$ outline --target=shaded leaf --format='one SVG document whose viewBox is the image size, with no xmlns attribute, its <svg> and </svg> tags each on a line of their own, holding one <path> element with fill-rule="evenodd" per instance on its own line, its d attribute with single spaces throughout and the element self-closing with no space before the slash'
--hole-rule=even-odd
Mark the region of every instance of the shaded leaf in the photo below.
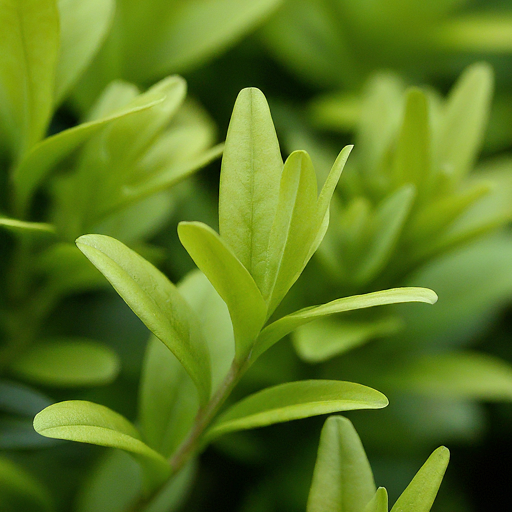
<svg viewBox="0 0 512 512">
<path fill-rule="evenodd" d="M 440 447 L 432 453 L 425 463 L 420 469 L 411 482 L 396 502 L 390 512 L 429 512 L 434 501 L 441 483 L 449 461 L 449 450 L 444 447 Z"/>
<path fill-rule="evenodd" d="M 91 340 L 80 338 L 61 338 L 48 340 L 30 347 L 9 366 L 10 371 L 20 378 L 43 385 L 60 387 L 91 386 L 106 384 L 114 380 L 119 371 L 119 360 L 116 354 L 109 348 L 102 344 Z"/>
<path fill-rule="evenodd" d="M 372 498 L 376 491 L 373 474 L 360 439 L 350 421 L 340 416 L 333 416 L 327 419 L 322 430 L 312 482 L 307 505 L 307 512 L 361 512 L 363 508 Z"/>
<path fill-rule="evenodd" d="M 8 417 L 4 417 L 0 418 L 0 449 L 5 450 L 31 450 L 45 448 L 49 447 L 58 443 L 58 441 L 43 437 L 35 432 L 33 426 L 33 414 L 30 418 Z"/>
<path fill-rule="evenodd" d="M 199 323 L 194 313 L 170 281 L 156 268 L 136 253 L 117 240 L 103 235 L 84 235 L 77 240 L 77 246 L 103 274 L 129 306 L 152 332 L 168 347 L 183 365 L 198 388 L 201 402 L 207 402 L 210 392 L 210 365 L 208 349 L 201 333 Z"/>
<path fill-rule="evenodd" d="M 58 0 L 58 5 L 60 21 L 60 53 L 56 72 L 55 91 L 56 104 L 60 102 L 88 64 L 96 52 L 107 33 L 113 17 L 115 4 L 114 0 L 99 0 L 83 2 L 78 0 Z"/>
<path fill-rule="evenodd" d="M 59 19 L 55 0 L 0 0 L 0 34 L 2 34 L 2 53 L 0 57 L 0 130 L 7 138 L 12 150 L 18 158 L 43 137 L 52 112 L 53 102 L 54 81 L 59 49 Z"/>
<path fill-rule="evenodd" d="M 263 94 L 257 89 L 242 89 L 236 101 L 227 134 L 221 170 L 219 200 L 219 228 L 221 236 L 236 256 L 253 277 L 259 288 L 263 288 L 267 266 L 267 253 L 270 234 L 278 203 L 280 182 L 283 165 L 278 141 L 267 102 Z"/>
<path fill-rule="evenodd" d="M 259 290 L 250 274 L 216 232 L 204 224 L 197 222 L 181 222 L 178 227 L 178 232 L 181 242 L 196 264 L 208 278 L 227 305 L 230 312 L 235 337 L 236 357 L 240 360 L 244 359 L 249 353 L 254 342 L 264 323 L 266 314 L 266 306 Z"/>
<path fill-rule="evenodd" d="M 122 449 L 133 455 L 145 470 L 146 488 L 160 485 L 170 475 L 170 466 L 164 458 L 141 441 L 139 433 L 131 423 L 122 416 L 106 407 L 90 402 L 76 400 L 57 403 L 48 407 L 36 415 L 34 419 L 34 429 L 42 436 Z"/>
<path fill-rule="evenodd" d="M 31 237 L 52 236 L 56 235 L 56 230 L 54 226 L 47 223 L 33 222 L 29 222 L 11 218 L 0 217 L 0 226 L 18 235 Z"/>
<path fill-rule="evenodd" d="M 431 304 L 437 302 L 437 295 L 431 290 L 423 288 L 397 288 L 338 299 L 323 305 L 305 308 L 282 318 L 265 327 L 259 336 L 252 355 L 253 361 L 275 343 L 298 327 L 318 318 L 341 312 L 372 307 L 382 305 L 409 302 L 423 302 Z"/>
<path fill-rule="evenodd" d="M 339 381 L 317 380 L 309 380 L 287 383 L 265 389 L 246 398 L 237 403 L 221 415 L 205 436 L 208 440 L 229 432 L 254 428 L 328 413 L 360 409 L 377 409 L 385 407 L 388 403 L 386 397 L 376 390 L 354 383 Z"/>
<path fill-rule="evenodd" d="M 38 391 L 20 383 L 3 380 L 0 381 L 0 411 L 27 417 L 33 417 L 37 412 L 53 403 L 50 399 Z"/>
</svg>

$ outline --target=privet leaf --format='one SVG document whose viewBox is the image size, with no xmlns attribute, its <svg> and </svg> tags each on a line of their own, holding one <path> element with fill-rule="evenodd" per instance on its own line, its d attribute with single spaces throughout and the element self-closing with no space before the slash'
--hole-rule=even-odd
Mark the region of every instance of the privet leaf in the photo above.
<svg viewBox="0 0 512 512">
<path fill-rule="evenodd" d="M 307 505 L 307 512 L 361 512 L 363 508 L 372 498 L 376 491 L 372 471 L 360 439 L 350 421 L 340 416 L 332 416 L 326 421 L 322 430 L 312 482 Z"/>
<path fill-rule="evenodd" d="M 10 365 L 10 371 L 20 378 L 42 385 L 64 387 L 102 385 L 110 382 L 117 376 L 119 369 L 119 361 L 117 355 L 110 349 L 104 345 L 91 340 L 80 338 L 62 338 L 60 339 L 46 340 L 42 343 L 31 346 Z"/>
<path fill-rule="evenodd" d="M 107 33 L 113 17 L 115 4 L 114 0 L 90 0 L 86 2 L 78 0 L 58 0 L 58 6 L 60 21 L 60 37 L 61 41 L 59 59 L 56 72 L 55 91 L 56 104 L 60 102 L 93 57 Z"/>
<path fill-rule="evenodd" d="M 188 372 L 198 389 L 201 402 L 205 403 L 209 399 L 211 379 L 208 348 L 203 338 L 198 321 L 194 313 L 170 281 L 156 268 L 136 253 L 117 240 L 103 235 L 84 235 L 77 240 L 77 246 L 110 282 L 123 299 L 152 332 L 171 350 Z"/>
<path fill-rule="evenodd" d="M 236 101 L 227 134 L 221 170 L 219 200 L 219 224 L 220 234 L 232 251 L 253 277 L 259 288 L 263 289 L 267 264 L 267 253 L 270 234 L 278 203 L 279 187 L 283 165 L 277 138 L 268 105 L 264 96 L 258 89 L 250 88 L 241 91 Z"/>
<path fill-rule="evenodd" d="M 362 385 L 348 382 L 323 380 L 309 380 L 283 384 L 268 388 L 249 396 L 234 405 L 223 414 L 206 434 L 208 440 L 229 432 L 254 428 L 328 413 L 360 409 L 377 409 L 385 407 L 388 403 L 387 398 L 380 392 Z"/>
<path fill-rule="evenodd" d="M 368 504 L 364 510 L 364 512 L 389 512 L 388 503 L 388 497 L 387 490 L 383 487 L 379 487 L 376 492 L 375 496 L 372 499 Z"/>
<path fill-rule="evenodd" d="M 433 452 L 425 463 L 420 469 L 411 482 L 396 502 L 390 512 L 429 512 L 434 501 L 441 483 L 449 461 L 449 450 L 445 447 L 440 447 Z"/>
<path fill-rule="evenodd" d="M 409 302 L 423 302 L 431 304 L 437 302 L 437 295 L 430 289 L 410 287 L 412 288 L 398 288 L 337 299 L 324 305 L 305 308 L 282 318 L 265 327 L 259 336 L 254 348 L 252 356 L 253 361 L 278 341 L 296 328 L 318 318 L 337 313 L 382 305 Z"/>
<path fill-rule="evenodd" d="M 48 407 L 36 415 L 34 419 L 34 429 L 42 436 L 122 449 L 134 455 L 145 471 L 146 487 L 156 486 L 162 483 L 169 476 L 170 468 L 168 463 L 163 457 L 140 440 L 140 436 L 136 428 L 124 417 L 108 408 L 101 405 L 85 401 L 75 400 L 57 403 Z"/>
<path fill-rule="evenodd" d="M 59 19 L 55 0 L 0 0 L 0 34 L 2 34 L 2 52 L 0 56 L 0 130 L 9 141 L 9 145 L 18 158 L 43 137 L 52 111 L 55 72 L 59 49 Z"/>
<path fill-rule="evenodd" d="M 267 310 L 262 296 L 252 277 L 220 236 L 212 229 L 206 225 L 198 222 L 181 222 L 178 227 L 178 232 L 181 242 L 196 264 L 203 272 L 226 303 L 230 312 L 235 336 L 236 356 L 240 361 L 247 356 L 265 320 Z"/>
</svg>

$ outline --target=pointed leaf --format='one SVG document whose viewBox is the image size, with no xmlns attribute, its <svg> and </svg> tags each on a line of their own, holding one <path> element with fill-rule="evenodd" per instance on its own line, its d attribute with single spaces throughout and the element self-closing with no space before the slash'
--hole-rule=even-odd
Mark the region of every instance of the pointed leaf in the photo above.
<svg viewBox="0 0 512 512">
<path fill-rule="evenodd" d="M 178 227 L 178 232 L 181 242 L 196 264 L 207 277 L 227 305 L 230 313 L 235 337 L 236 353 L 238 360 L 244 359 L 249 353 L 255 340 L 263 325 L 266 315 L 266 306 L 259 290 L 250 274 L 216 232 L 204 224 L 197 222 L 181 222 Z"/>
<path fill-rule="evenodd" d="M 134 426 L 121 415 L 104 406 L 86 401 L 75 400 L 57 403 L 48 407 L 36 415 L 34 419 L 34 429 L 40 434 L 46 437 L 68 440 L 122 449 L 133 455 L 141 464 L 146 473 L 147 480 L 146 485 L 150 487 L 162 484 L 169 475 L 170 467 L 167 461 L 158 453 L 150 448 L 140 440 L 140 435 Z"/>
<path fill-rule="evenodd" d="M 210 366 L 208 348 L 201 334 L 199 323 L 194 313 L 170 281 L 156 268 L 136 253 L 117 240 L 103 235 L 84 235 L 77 240 L 77 246 L 103 274 L 129 306 L 145 324 L 173 353 L 183 365 L 198 388 L 201 402 L 207 402 L 210 392 Z"/>
<path fill-rule="evenodd" d="M 389 512 L 388 503 L 388 497 L 387 490 L 383 487 L 379 487 L 375 495 L 372 499 L 368 504 L 364 510 L 364 512 Z"/>
<path fill-rule="evenodd" d="M 360 439 L 350 421 L 340 416 L 332 416 L 326 421 L 322 430 L 312 482 L 307 505 L 307 512 L 361 512 L 363 508 L 372 498 L 376 491 L 373 474 Z"/>
<path fill-rule="evenodd" d="M 104 345 L 91 340 L 79 338 L 63 338 L 61 339 L 47 340 L 43 343 L 31 346 L 9 366 L 10 371 L 20 378 L 39 384 L 49 386 L 66 387 L 104 385 L 115 379 L 119 371 L 119 359 L 113 351 Z"/>
<path fill-rule="evenodd" d="M 447 166 L 453 173 L 455 179 L 459 179 L 470 171 L 480 150 L 489 113 L 493 89 L 493 72 L 491 67 L 484 63 L 476 63 L 466 69 L 451 92 L 446 108 L 445 117 L 436 147 L 438 165 Z"/>
<path fill-rule="evenodd" d="M 263 294 L 268 304 L 268 315 L 272 313 L 303 270 L 313 235 L 313 230 L 316 226 L 317 200 L 317 188 L 316 175 L 309 155 L 303 151 L 296 151 L 290 155 L 285 164 L 282 175 L 276 214 L 270 235 L 267 259 L 267 268 L 265 274 Z"/>
<path fill-rule="evenodd" d="M 398 288 L 338 299 L 323 305 L 305 308 L 282 318 L 267 326 L 260 334 L 253 350 L 252 359 L 254 360 L 258 357 L 275 343 L 298 327 L 318 318 L 337 313 L 382 305 L 409 302 L 423 302 L 431 304 L 437 302 L 437 295 L 430 289 L 410 287 L 412 288 Z"/>
<path fill-rule="evenodd" d="M 59 48 L 59 19 L 55 0 L 0 0 L 0 30 L 2 51 L 0 55 L 0 130 L 9 141 L 10 146 L 18 158 L 43 137 L 52 112 L 54 80 Z"/>
<path fill-rule="evenodd" d="M 23 469 L 5 457 L 0 457 L 0 494 L 2 502 L 2 509 L 8 511 L 13 510 L 29 510 L 33 512 L 47 512 L 53 510 L 53 504 L 48 490 Z"/>
<path fill-rule="evenodd" d="M 267 263 L 267 253 L 270 234 L 278 202 L 280 181 L 283 168 L 279 145 L 267 102 L 263 94 L 257 89 L 243 89 L 237 98 L 228 130 L 222 162 L 219 198 L 219 222 L 220 234 L 232 251 L 253 277 L 259 288 L 263 287 Z"/>
<path fill-rule="evenodd" d="M 58 4 L 60 23 L 60 38 L 61 42 L 59 60 L 56 73 L 55 93 L 56 103 L 60 102 L 88 64 L 96 52 L 107 33 L 113 18 L 115 4 L 114 0 L 89 0 L 85 2 L 78 0 L 58 0 Z"/>
<path fill-rule="evenodd" d="M 246 398 L 235 404 L 223 414 L 206 434 L 208 440 L 229 432 L 254 428 L 324 414 L 343 411 L 362 409 L 377 409 L 385 407 L 388 403 L 387 398 L 380 392 L 362 385 L 348 382 L 323 380 L 310 380 L 287 383 L 265 389 Z"/>
<path fill-rule="evenodd" d="M 17 205 L 20 211 L 24 211 L 33 193 L 55 166 L 101 129 L 113 122 L 124 117 L 129 117 L 141 111 L 151 108 L 164 100 L 164 95 L 159 93 L 144 95 L 126 107 L 103 118 L 85 123 L 61 132 L 45 139 L 36 145 L 31 150 L 14 170 L 13 179 L 15 184 Z"/>
<path fill-rule="evenodd" d="M 392 508 L 391 512 L 429 512 L 434 501 L 441 483 L 449 461 L 449 450 L 445 447 L 440 447 L 432 453 L 428 459 L 418 472 Z"/>
</svg>

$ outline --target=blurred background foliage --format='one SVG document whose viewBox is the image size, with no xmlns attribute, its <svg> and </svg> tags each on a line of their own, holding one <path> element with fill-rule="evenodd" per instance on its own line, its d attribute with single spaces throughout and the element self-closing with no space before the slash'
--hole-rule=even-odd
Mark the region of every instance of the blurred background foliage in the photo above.
<svg viewBox="0 0 512 512">
<path fill-rule="evenodd" d="M 344 144 L 356 144 L 335 196 L 327 238 L 282 308 L 290 310 L 346 295 L 405 285 L 430 287 L 439 294 L 439 303 L 431 309 L 405 305 L 391 309 L 359 312 L 306 326 L 262 357 L 235 392 L 241 396 L 264 386 L 307 377 L 340 378 L 376 387 L 391 399 L 387 410 L 350 415 L 368 453 L 377 480 L 395 499 L 427 456 L 439 444 L 449 444 L 453 458 L 434 511 L 474 512 L 503 507 L 511 474 L 507 468 L 512 449 L 512 339 L 510 309 L 512 294 L 512 73 L 512 4 L 506 0 L 437 0 L 429 2 L 398 0 L 146 0 L 30 1 L 0 0 L 0 159 L 2 167 L 0 194 L 0 256 L 4 269 L 0 277 L 0 448 L 0 510 L 99 510 L 90 490 L 101 471 L 122 467 L 129 482 L 131 465 L 97 448 L 51 441 L 32 432 L 32 416 L 54 401 L 75 398 L 94 400 L 133 418 L 148 332 L 72 244 L 77 235 L 94 232 L 113 235 L 161 267 L 177 283 L 194 267 L 177 240 L 176 225 L 179 220 L 201 220 L 215 226 L 220 147 L 238 90 L 249 85 L 261 88 L 269 100 L 284 152 L 308 149 L 322 177 Z M 177 510 L 209 510 L 211 506 L 244 512 L 305 510 L 322 418 L 224 437 L 205 453 L 198 468 L 191 468 Z"/>
</svg>

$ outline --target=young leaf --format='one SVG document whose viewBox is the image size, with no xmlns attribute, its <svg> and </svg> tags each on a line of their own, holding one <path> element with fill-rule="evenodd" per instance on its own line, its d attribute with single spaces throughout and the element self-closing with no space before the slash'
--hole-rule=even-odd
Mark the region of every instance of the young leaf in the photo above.
<svg viewBox="0 0 512 512">
<path fill-rule="evenodd" d="M 437 301 L 437 296 L 431 289 L 409 287 L 411 288 L 398 288 L 338 299 L 323 305 L 305 308 L 282 318 L 265 327 L 259 336 L 252 354 L 253 361 L 268 349 L 275 343 L 298 327 L 318 318 L 337 313 L 382 305 L 409 302 L 421 302 L 433 304 Z"/>
<path fill-rule="evenodd" d="M 114 0 L 89 0 L 85 2 L 78 0 L 58 0 L 58 6 L 60 22 L 60 54 L 56 72 L 55 89 L 55 98 L 57 105 L 61 101 L 95 54 L 107 33 L 113 18 L 115 4 Z"/>
<path fill-rule="evenodd" d="M 102 344 L 91 340 L 79 338 L 73 339 L 64 338 L 60 339 L 47 340 L 43 343 L 31 346 L 9 366 L 10 371 L 20 378 L 36 383 L 49 386 L 65 387 L 101 385 L 111 382 L 117 375 L 119 371 L 119 361 L 117 356 L 113 351 Z"/>
<path fill-rule="evenodd" d="M 59 49 L 59 19 L 55 0 L 0 0 L 0 34 L 2 34 L 2 52 L 0 58 L 0 130 L 7 138 L 12 151 L 18 158 L 43 137 L 52 112 L 55 73 Z"/>
<path fill-rule="evenodd" d="M 373 474 L 360 439 L 350 421 L 340 416 L 332 416 L 327 419 L 322 430 L 314 472 L 307 505 L 307 512 L 361 512 L 363 508 L 372 498 L 376 491 Z"/>
<path fill-rule="evenodd" d="M 178 227 L 178 233 L 181 242 L 196 264 L 208 278 L 227 305 L 231 316 L 235 338 L 236 356 L 239 360 L 244 359 L 249 353 L 256 338 L 262 327 L 265 320 L 267 310 L 261 294 L 253 279 L 247 270 L 215 231 L 204 224 L 197 222 L 181 222 Z"/>
<path fill-rule="evenodd" d="M 383 487 L 379 487 L 375 495 L 372 499 L 368 504 L 364 510 L 364 512 L 389 512 L 388 503 L 388 497 L 387 490 Z"/>
<path fill-rule="evenodd" d="M 121 415 L 104 406 L 86 401 L 75 400 L 62 402 L 51 405 L 36 415 L 34 419 L 34 429 L 42 436 L 122 449 L 132 454 L 141 464 L 146 473 L 147 486 L 157 486 L 165 481 L 171 471 L 167 460 L 140 440 L 140 435 L 134 426 Z"/>
<path fill-rule="evenodd" d="M 29 510 L 33 512 L 47 512 L 53 510 L 53 504 L 48 490 L 23 469 L 6 458 L 0 457 L 0 497 L 2 506 L 2 510 L 10 511 L 19 510 Z"/>
<path fill-rule="evenodd" d="M 268 314 L 272 313 L 303 270 L 316 222 L 317 204 L 317 188 L 316 175 L 309 155 L 303 151 L 296 151 L 289 156 L 285 163 L 281 179 L 278 202 L 275 219 L 270 234 L 267 261 L 267 267 L 263 284 L 263 295 L 269 305 Z"/>
<path fill-rule="evenodd" d="M 455 179 L 459 179 L 468 173 L 473 165 L 481 146 L 489 112 L 493 88 L 493 70 L 487 63 L 477 63 L 467 68 L 459 79 L 456 85 L 451 91 L 446 108 L 445 117 L 436 146 L 437 161 L 438 165 L 450 167 Z"/>
<path fill-rule="evenodd" d="M 361 409 L 377 409 L 385 407 L 388 403 L 387 398 L 380 392 L 362 385 L 348 382 L 323 380 L 310 380 L 286 383 L 265 389 L 246 398 L 235 404 L 223 414 L 206 434 L 206 438 L 210 440 L 228 432 L 249 429 L 328 413 Z"/>
<path fill-rule="evenodd" d="M 77 246 L 110 282 L 123 299 L 152 332 L 171 350 L 188 372 L 198 389 L 201 403 L 205 402 L 209 399 L 211 379 L 208 348 L 203 338 L 198 321 L 194 313 L 170 281 L 156 268 L 136 253 L 117 240 L 103 235 L 84 235 L 77 240 Z"/>
<path fill-rule="evenodd" d="M 434 501 L 441 483 L 449 461 L 449 450 L 445 447 L 440 447 L 433 452 L 425 463 L 420 469 L 411 482 L 396 502 L 390 512 L 429 512 Z"/>
<path fill-rule="evenodd" d="M 259 288 L 263 289 L 267 264 L 267 253 L 270 234 L 278 203 L 280 182 L 283 165 L 277 138 L 268 105 L 264 96 L 258 89 L 250 88 L 241 91 L 236 101 L 228 130 L 222 162 L 219 197 L 219 233 L 236 256 L 253 277 Z"/>
</svg>

